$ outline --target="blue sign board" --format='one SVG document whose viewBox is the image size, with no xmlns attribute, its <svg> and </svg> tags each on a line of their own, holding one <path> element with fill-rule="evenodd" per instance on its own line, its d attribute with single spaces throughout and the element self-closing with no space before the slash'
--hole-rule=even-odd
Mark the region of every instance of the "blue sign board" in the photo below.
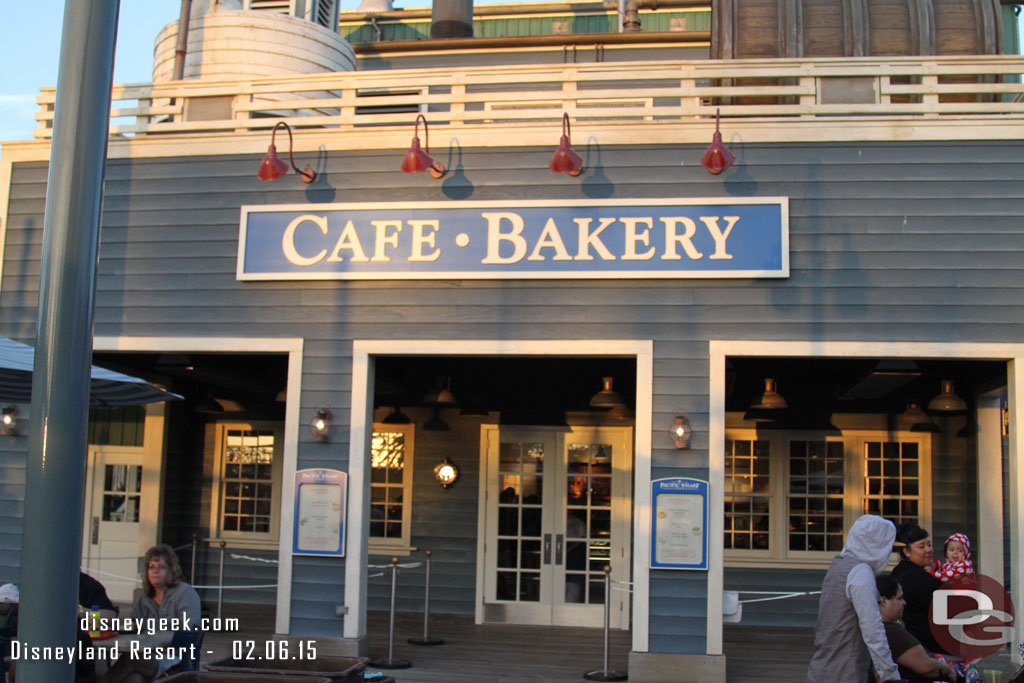
<svg viewBox="0 0 1024 683">
<path fill-rule="evenodd" d="M 708 481 L 678 477 L 652 480 L 651 517 L 651 568 L 663 569 L 706 570 L 708 565 Z"/>
<path fill-rule="evenodd" d="M 788 199 L 783 197 L 765 198 L 554 201 L 448 202 L 246 206 L 241 211 L 237 275 L 240 280 L 453 279 L 527 279 L 714 278 L 789 277 Z"/>
<path fill-rule="evenodd" d="M 294 513 L 293 544 L 292 553 L 298 555 L 319 555 L 344 556 L 347 488 L 347 473 L 330 469 L 304 469 L 296 472 Z"/>
</svg>

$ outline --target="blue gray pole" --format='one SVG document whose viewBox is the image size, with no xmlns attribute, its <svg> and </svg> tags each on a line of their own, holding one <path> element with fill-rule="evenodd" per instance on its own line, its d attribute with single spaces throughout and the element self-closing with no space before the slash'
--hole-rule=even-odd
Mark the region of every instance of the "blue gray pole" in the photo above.
<svg viewBox="0 0 1024 683">
<path fill-rule="evenodd" d="M 27 463 L 21 571 L 19 639 L 25 646 L 72 647 L 76 644 L 76 615 L 87 439 L 86 434 L 92 342 L 94 292 L 118 9 L 118 0 L 69 0 L 65 5 L 43 231 L 39 302 Z M 73 668 L 66 660 L 18 661 L 18 680 L 56 682 L 73 681 Z"/>
</svg>

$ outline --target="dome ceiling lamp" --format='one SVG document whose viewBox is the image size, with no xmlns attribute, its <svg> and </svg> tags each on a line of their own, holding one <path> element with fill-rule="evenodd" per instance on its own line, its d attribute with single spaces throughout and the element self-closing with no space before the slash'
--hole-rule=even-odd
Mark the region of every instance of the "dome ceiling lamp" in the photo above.
<svg viewBox="0 0 1024 683">
<path fill-rule="evenodd" d="M 906 410 L 898 416 L 898 420 L 901 424 L 908 425 L 911 432 L 924 432 L 935 433 L 941 430 L 920 407 L 919 403 L 911 402 L 908 405 Z"/>
<path fill-rule="evenodd" d="M 957 414 L 967 412 L 967 403 L 954 392 L 954 381 L 946 379 L 941 381 L 941 393 L 932 398 L 928 405 L 928 411 L 935 413 Z"/>
<path fill-rule="evenodd" d="M 293 138 L 291 128 L 288 124 L 282 121 L 277 123 L 273 129 L 271 144 L 258 169 L 257 177 L 264 181 L 274 181 L 287 173 L 289 168 L 277 155 L 274 142 L 277 130 L 282 127 L 288 132 L 289 140 L 289 159 L 292 167 L 305 184 L 310 184 L 316 179 L 317 175 L 311 168 L 307 167 L 301 170 L 296 166 L 293 156 Z"/>
<path fill-rule="evenodd" d="M 566 174 L 572 177 L 579 176 L 583 170 L 583 160 L 572 150 L 570 141 L 571 129 L 568 114 L 563 112 L 562 127 L 562 133 L 559 145 L 548 166 L 552 172 Z"/>
<path fill-rule="evenodd" d="M 427 121 L 423 114 L 418 114 L 415 122 L 414 135 L 409 149 L 406 153 L 401 166 L 401 170 L 406 173 L 418 173 L 428 169 L 432 178 L 439 179 L 445 175 L 446 170 L 443 165 L 433 160 L 429 155 L 429 133 Z M 418 133 L 419 120 L 423 120 L 426 143 L 426 152 L 421 149 Z"/>
<path fill-rule="evenodd" d="M 756 422 L 773 422 L 779 417 L 779 413 L 788 408 L 788 404 L 784 397 L 778 393 L 776 380 L 772 378 L 765 378 L 765 389 L 758 403 L 752 404 L 744 416 L 744 420 Z"/>
<path fill-rule="evenodd" d="M 618 393 L 613 390 L 614 377 L 602 377 L 603 388 L 591 398 L 589 404 L 591 407 L 604 408 L 612 408 L 625 405 L 623 398 Z"/>
<path fill-rule="evenodd" d="M 722 136 L 720 132 L 720 109 L 716 109 L 716 127 L 713 137 L 713 141 L 704 153 L 701 163 L 711 174 L 717 175 L 730 166 L 735 162 L 735 157 L 725 146 L 722 141 Z"/>
</svg>

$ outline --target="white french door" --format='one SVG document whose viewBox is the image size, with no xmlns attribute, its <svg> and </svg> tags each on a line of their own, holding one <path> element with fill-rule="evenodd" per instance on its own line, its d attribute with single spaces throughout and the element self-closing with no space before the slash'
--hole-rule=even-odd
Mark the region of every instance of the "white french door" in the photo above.
<svg viewBox="0 0 1024 683">
<path fill-rule="evenodd" d="M 632 430 L 628 427 L 500 427 L 484 426 L 482 449 L 485 493 L 485 535 L 482 546 L 484 580 L 482 602 L 483 621 L 543 625 L 602 626 L 604 601 L 610 599 L 612 627 L 628 627 L 628 593 L 618 589 L 605 596 L 604 567 L 610 565 L 613 579 L 628 582 L 632 446 Z"/>
<path fill-rule="evenodd" d="M 142 484 L 143 448 L 120 446 L 90 446 L 88 451 L 87 492 L 85 507 L 82 550 L 82 566 L 97 571 L 93 574 L 104 586 L 111 601 L 132 603 L 134 590 L 137 586 L 141 508 L 144 493 Z"/>
</svg>

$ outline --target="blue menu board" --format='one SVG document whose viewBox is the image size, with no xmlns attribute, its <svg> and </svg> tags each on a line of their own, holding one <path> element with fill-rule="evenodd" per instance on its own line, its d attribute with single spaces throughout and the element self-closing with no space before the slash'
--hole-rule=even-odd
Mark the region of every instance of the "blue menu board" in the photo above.
<svg viewBox="0 0 1024 683">
<path fill-rule="evenodd" d="M 652 495 L 651 560 L 650 567 L 658 569 L 708 570 L 708 538 L 707 530 L 708 512 L 708 481 L 678 477 L 652 480 Z"/>
</svg>

